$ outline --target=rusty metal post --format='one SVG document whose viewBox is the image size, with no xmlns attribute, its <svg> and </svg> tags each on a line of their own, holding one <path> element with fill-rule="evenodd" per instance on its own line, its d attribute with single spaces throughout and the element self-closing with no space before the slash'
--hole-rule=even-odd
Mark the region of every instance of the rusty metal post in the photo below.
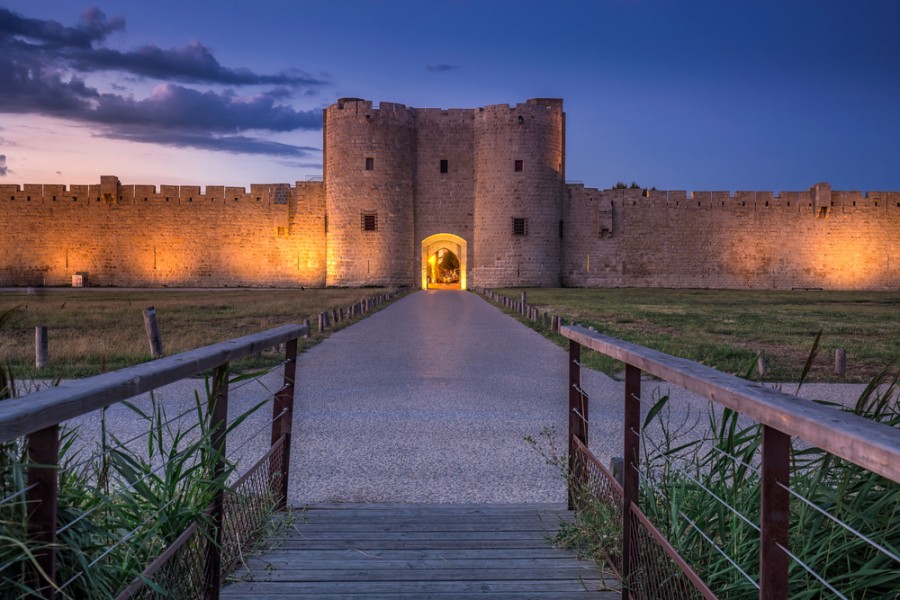
<svg viewBox="0 0 900 600">
<path fill-rule="evenodd" d="M 297 345 L 297 340 L 293 339 L 286 343 L 283 387 L 275 395 L 273 405 L 273 418 L 271 436 L 271 445 L 274 445 L 283 435 L 285 438 L 283 448 L 280 470 L 275 470 L 274 465 L 270 464 L 269 479 L 272 486 L 272 491 L 279 499 L 276 505 L 276 510 L 285 510 L 288 490 L 293 412 L 296 369 Z"/>
<path fill-rule="evenodd" d="M 229 365 L 225 363 L 215 369 L 211 398 L 209 400 L 208 410 L 210 414 L 211 442 L 216 455 L 211 479 L 222 486 L 216 491 L 212 504 L 211 518 L 214 529 L 212 538 L 207 542 L 206 565 L 207 600 L 219 600 L 222 575 L 221 553 L 225 518 L 224 509 L 225 481 L 221 481 L 224 471 L 224 461 L 227 449 L 226 438 L 228 403 L 228 379 Z"/>
<path fill-rule="evenodd" d="M 626 363 L 623 431 L 623 470 L 622 561 L 622 570 L 621 574 L 623 582 L 622 596 L 623 600 L 629 600 L 629 582 L 633 569 L 632 544 L 633 540 L 631 510 L 632 502 L 637 506 L 639 490 L 639 477 L 638 473 L 640 444 L 640 412 L 641 372 L 639 368 Z"/>
<path fill-rule="evenodd" d="M 29 489 L 26 497 L 30 510 L 27 526 L 30 540 L 38 542 L 39 548 L 34 553 L 38 569 L 34 569 L 35 588 L 47 599 L 55 599 L 56 567 L 56 541 L 57 523 L 59 427 L 54 425 L 27 435 L 27 447 L 29 468 L 27 477 Z"/>
<path fill-rule="evenodd" d="M 784 599 L 788 597 L 788 577 L 789 557 L 779 546 L 788 549 L 790 513 L 789 481 L 790 453 L 790 436 L 774 428 L 763 425 L 762 430 L 761 516 L 760 569 L 760 600 Z"/>
<path fill-rule="evenodd" d="M 569 398 L 568 409 L 568 472 L 569 476 L 568 505 L 569 510 L 575 510 L 575 487 L 579 482 L 577 478 L 579 469 L 576 458 L 575 445 L 572 438 L 577 438 L 587 446 L 587 429 L 579 414 L 585 404 L 582 400 L 580 365 L 581 345 L 573 340 L 569 340 L 569 371 L 568 394 Z"/>
</svg>

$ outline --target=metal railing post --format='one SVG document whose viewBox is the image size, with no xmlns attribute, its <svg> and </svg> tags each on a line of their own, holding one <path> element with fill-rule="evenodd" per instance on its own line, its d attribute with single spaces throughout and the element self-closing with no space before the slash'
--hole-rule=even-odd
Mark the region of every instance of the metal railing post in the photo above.
<svg viewBox="0 0 900 600">
<path fill-rule="evenodd" d="M 271 446 L 284 436 L 280 469 L 275 469 L 275 465 L 270 463 L 269 481 L 272 487 L 272 492 L 278 500 L 276 504 L 276 510 L 284 510 L 287 502 L 291 446 L 291 439 L 294 402 L 297 348 L 297 339 L 286 342 L 284 373 L 284 382 L 282 388 L 276 393 L 273 404 L 273 418 L 271 436 Z"/>
<path fill-rule="evenodd" d="M 569 510 L 575 510 L 575 490 L 579 482 L 580 468 L 577 463 L 575 446 L 573 439 L 578 438 L 586 447 L 588 434 L 586 421 L 587 402 L 581 391 L 581 377 L 580 368 L 581 346 L 577 341 L 569 340 L 569 373 L 568 440 L 568 471 L 569 475 L 568 506 Z"/>
<path fill-rule="evenodd" d="M 640 416 L 641 370 L 637 367 L 626 363 L 623 432 L 623 475 L 622 554 L 621 562 L 622 568 L 621 576 L 623 581 L 622 596 L 623 600 L 628 600 L 631 574 L 634 569 L 633 560 L 633 545 L 631 505 L 637 506 L 639 490 L 639 477 L 638 473 L 640 444 Z"/>
<path fill-rule="evenodd" d="M 224 472 L 224 460 L 226 452 L 228 397 L 228 384 L 229 364 L 225 363 L 215 369 L 212 393 L 208 409 L 210 414 L 211 440 L 215 454 L 215 461 L 211 480 L 222 486 L 216 491 L 212 504 L 211 516 L 214 538 L 207 541 L 206 573 L 207 577 L 207 600 L 218 600 L 221 586 L 222 570 L 221 557 L 225 516 L 225 490 L 224 481 L 220 481 Z"/>
<path fill-rule="evenodd" d="M 34 552 L 36 565 L 34 569 L 35 587 L 47 599 L 56 598 L 56 553 L 58 486 L 59 428 L 58 423 L 27 435 L 28 469 L 28 490 L 26 498 L 30 509 L 27 524 L 29 539 L 40 544 L 39 549 Z"/>
<path fill-rule="evenodd" d="M 790 436 L 767 425 L 762 426 L 762 436 L 761 495 L 760 586 L 759 599 L 764 600 L 772 600 L 788 598 L 788 577 L 789 557 L 783 549 L 787 549 L 789 540 L 790 504 L 789 487 L 790 447 Z"/>
</svg>

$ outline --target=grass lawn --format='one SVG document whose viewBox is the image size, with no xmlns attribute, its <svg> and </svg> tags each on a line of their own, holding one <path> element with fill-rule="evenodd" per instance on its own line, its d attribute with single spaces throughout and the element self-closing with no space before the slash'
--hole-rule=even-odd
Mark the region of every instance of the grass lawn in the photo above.
<svg viewBox="0 0 900 600">
<path fill-rule="evenodd" d="M 543 312 L 558 315 L 583 325 L 595 327 L 599 332 L 702 363 L 726 372 L 743 375 L 755 364 L 758 353 L 764 351 L 768 359 L 767 381 L 797 381 L 818 331 L 823 331 L 819 351 L 811 372 L 810 381 L 867 381 L 882 368 L 900 356 L 900 293 L 886 292 L 771 291 L 667 289 L 624 289 L 527 288 L 527 301 Z M 845 348 L 847 353 L 847 377 L 841 380 L 833 375 L 835 348 Z M 610 374 L 621 372 L 621 364 L 606 358 L 590 356 L 590 364 Z M 522 289 L 501 289 L 495 291 L 520 300 Z M 566 340 L 540 330 L 562 346 Z"/>
<path fill-rule="evenodd" d="M 345 307 L 357 301 L 389 291 L 382 289 L 276 289 L 142 290 L 39 288 L 29 295 L 26 290 L 0 291 L 0 313 L 18 306 L 9 322 L 0 333 L 0 364 L 9 364 L 19 377 L 79 377 L 117 369 L 150 359 L 149 346 L 143 324 L 142 308 L 153 305 L 157 313 L 165 354 L 169 355 L 310 318 L 314 338 L 301 341 L 301 350 L 316 343 L 322 337 L 316 331 L 316 314 L 333 308 Z M 39 325 L 48 325 L 49 366 L 38 373 L 34 370 L 34 328 Z M 264 366 L 279 361 L 274 352 L 269 356 L 249 360 L 237 366 Z"/>
</svg>

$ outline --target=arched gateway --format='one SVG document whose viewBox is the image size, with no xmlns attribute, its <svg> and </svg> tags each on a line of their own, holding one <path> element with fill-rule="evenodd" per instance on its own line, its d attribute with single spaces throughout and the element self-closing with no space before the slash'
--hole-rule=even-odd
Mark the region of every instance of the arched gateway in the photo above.
<svg viewBox="0 0 900 600">
<path fill-rule="evenodd" d="M 459 261 L 459 289 L 463 290 L 467 289 L 466 285 L 467 277 L 467 243 L 462 237 L 447 233 L 440 233 L 425 238 L 421 243 L 421 289 L 427 289 L 429 284 L 429 275 L 432 269 L 428 260 L 444 247 L 455 254 Z"/>
</svg>

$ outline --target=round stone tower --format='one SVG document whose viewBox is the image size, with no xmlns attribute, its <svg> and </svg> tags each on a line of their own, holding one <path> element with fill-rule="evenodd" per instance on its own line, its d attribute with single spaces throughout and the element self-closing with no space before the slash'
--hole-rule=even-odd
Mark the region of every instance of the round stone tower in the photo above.
<svg viewBox="0 0 900 600">
<path fill-rule="evenodd" d="M 533 99 L 513 107 L 506 105 L 487 106 L 475 111 L 474 140 L 475 165 L 474 224 L 474 266 L 472 273 L 475 285 L 487 287 L 520 286 L 558 286 L 560 281 L 561 210 L 564 186 L 564 115 L 561 99 Z"/>
<path fill-rule="evenodd" d="M 416 271 L 414 246 L 413 193 L 416 149 L 415 110 L 400 104 L 383 103 L 375 110 L 371 101 L 345 98 L 328 107 L 324 114 L 324 169 L 326 212 L 326 286 L 413 285 Z"/>
</svg>

